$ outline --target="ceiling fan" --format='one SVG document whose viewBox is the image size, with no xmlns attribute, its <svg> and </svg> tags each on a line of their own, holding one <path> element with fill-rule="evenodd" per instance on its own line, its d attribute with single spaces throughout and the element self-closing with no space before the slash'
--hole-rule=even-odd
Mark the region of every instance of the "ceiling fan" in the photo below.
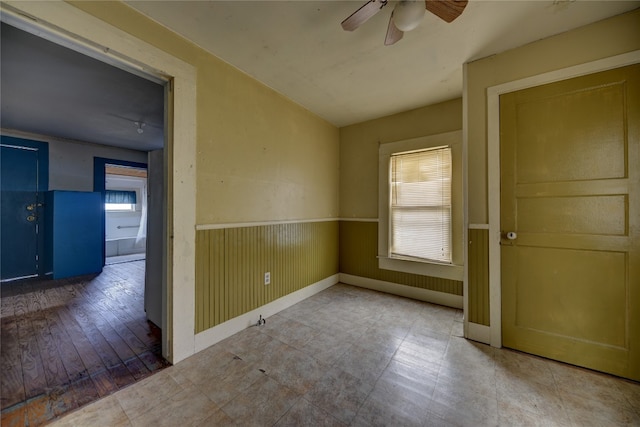
<svg viewBox="0 0 640 427">
<path fill-rule="evenodd" d="M 448 23 L 451 22 L 461 15 L 469 0 L 399 0 L 391 14 L 385 39 L 385 45 L 391 45 L 402 39 L 405 31 L 409 31 L 415 28 L 421 21 L 426 9 Z M 370 0 L 340 23 L 345 31 L 352 31 L 356 29 L 370 18 L 379 12 L 382 8 L 388 4 L 388 0 Z"/>
</svg>

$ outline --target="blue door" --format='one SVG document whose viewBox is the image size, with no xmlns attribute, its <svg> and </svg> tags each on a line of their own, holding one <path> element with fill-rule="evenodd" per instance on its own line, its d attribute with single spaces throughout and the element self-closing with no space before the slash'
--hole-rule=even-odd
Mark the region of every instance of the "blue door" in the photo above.
<svg viewBox="0 0 640 427">
<path fill-rule="evenodd" d="M 43 273 L 40 263 L 40 254 L 43 244 L 43 236 L 41 232 L 41 222 L 43 199 L 43 192 L 47 190 L 48 172 L 48 146 L 44 143 L 2 136 L 0 144 L 0 280 L 5 281 L 36 276 Z"/>
</svg>

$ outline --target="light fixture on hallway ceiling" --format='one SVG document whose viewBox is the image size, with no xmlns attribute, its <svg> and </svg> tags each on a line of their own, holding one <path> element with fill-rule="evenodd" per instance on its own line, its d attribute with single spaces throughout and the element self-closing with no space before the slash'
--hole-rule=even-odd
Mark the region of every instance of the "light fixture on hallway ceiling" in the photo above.
<svg viewBox="0 0 640 427">
<path fill-rule="evenodd" d="M 122 116 L 117 114 L 111 113 L 107 113 L 108 116 L 114 117 L 118 119 L 126 121 L 134 125 L 135 129 L 138 134 L 142 134 L 151 127 L 153 133 L 154 129 L 162 131 L 163 129 L 163 125 L 161 121 L 159 124 L 154 123 L 154 119 L 147 116 L 144 113 L 140 114 L 135 114 L 135 116 Z M 142 120 L 146 119 L 147 121 Z"/>
<path fill-rule="evenodd" d="M 137 131 L 138 134 L 142 134 L 144 131 L 143 127 L 144 128 L 146 124 L 143 122 L 137 122 L 137 121 L 133 123 L 137 126 L 136 132 Z"/>
</svg>

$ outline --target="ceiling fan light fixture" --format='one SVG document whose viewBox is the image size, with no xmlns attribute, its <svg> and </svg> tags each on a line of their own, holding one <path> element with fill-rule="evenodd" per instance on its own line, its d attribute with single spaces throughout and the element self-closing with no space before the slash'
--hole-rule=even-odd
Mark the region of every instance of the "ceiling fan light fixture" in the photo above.
<svg viewBox="0 0 640 427">
<path fill-rule="evenodd" d="M 147 123 L 141 122 L 134 122 L 137 128 L 136 130 L 138 134 L 142 134 L 144 131 L 143 127 L 144 128 L 146 124 Z"/>
<path fill-rule="evenodd" d="M 393 22 L 398 29 L 402 31 L 409 31 L 417 27 L 422 20 L 425 14 L 425 4 L 423 0 L 401 0 L 395 7 L 393 13 Z"/>
</svg>

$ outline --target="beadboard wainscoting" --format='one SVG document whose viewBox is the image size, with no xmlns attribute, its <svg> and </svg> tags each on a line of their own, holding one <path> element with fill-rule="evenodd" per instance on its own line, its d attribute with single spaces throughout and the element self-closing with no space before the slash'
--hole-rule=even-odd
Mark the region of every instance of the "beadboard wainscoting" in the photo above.
<svg viewBox="0 0 640 427">
<path fill-rule="evenodd" d="M 339 226 L 336 220 L 266 224 L 220 228 L 198 229 L 196 235 L 196 293 L 195 330 L 199 333 L 234 318 L 328 278 L 338 274 L 338 236 Z M 265 272 L 270 274 L 270 283 L 265 286 Z"/>
<path fill-rule="evenodd" d="M 487 326 L 490 326 L 489 284 L 489 232 L 488 228 L 475 228 L 469 227 L 468 234 L 468 275 L 469 284 L 468 288 L 469 296 L 469 304 L 467 316 L 469 322 Z"/>
<path fill-rule="evenodd" d="M 387 292 L 406 296 L 406 287 L 410 287 L 425 290 L 431 292 L 412 293 L 411 297 L 454 307 L 462 308 L 463 281 L 459 281 L 394 271 L 381 269 L 378 266 L 377 254 L 378 242 L 378 221 L 356 220 L 340 221 L 339 237 L 340 249 L 339 247 L 341 281 L 358 286 L 368 287 Z"/>
</svg>

